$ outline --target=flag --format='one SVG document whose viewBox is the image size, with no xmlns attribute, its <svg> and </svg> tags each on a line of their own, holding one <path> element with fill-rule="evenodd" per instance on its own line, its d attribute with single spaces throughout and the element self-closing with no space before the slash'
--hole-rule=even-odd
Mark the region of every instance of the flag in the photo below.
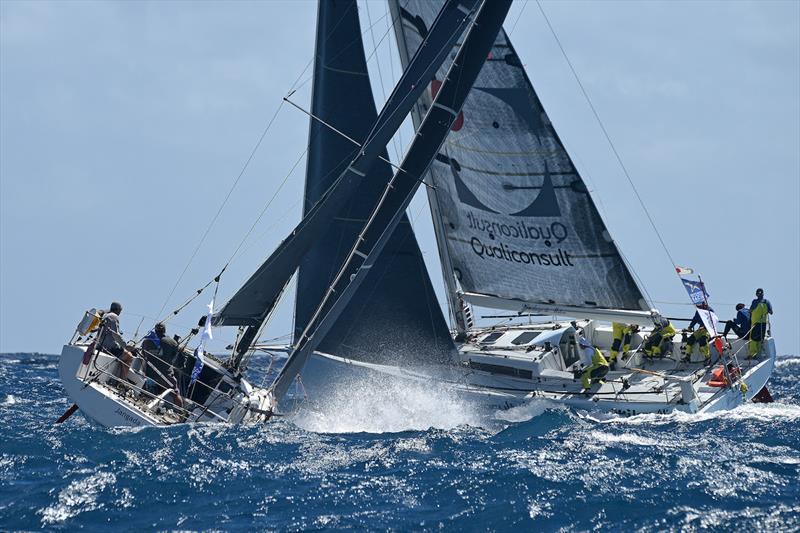
<svg viewBox="0 0 800 533">
<path fill-rule="evenodd" d="M 148 333 L 143 339 L 144 342 L 144 340 L 148 340 L 152 342 L 156 348 L 156 349 L 160 349 L 160 339 L 157 335 L 154 329 L 151 329 Z"/>
<path fill-rule="evenodd" d="M 713 336 L 717 335 L 716 325 L 718 321 L 718 317 L 714 312 L 709 309 L 704 309 L 698 308 L 696 311 L 699 315 L 707 331 Z"/>
<path fill-rule="evenodd" d="M 694 273 L 693 269 L 686 267 L 684 267 L 676 266 L 676 271 L 678 275 L 687 275 L 692 274 Z"/>
<path fill-rule="evenodd" d="M 708 293 L 703 282 L 691 280 L 681 277 L 681 280 L 688 293 L 691 300 L 694 304 L 698 304 L 705 303 L 710 295 Z"/>
<path fill-rule="evenodd" d="M 213 306 L 214 302 L 213 299 L 208 305 L 208 311 L 203 329 L 201 333 L 199 346 L 194 350 L 195 364 L 191 376 L 190 385 L 194 384 L 198 379 L 204 365 L 204 361 L 203 356 L 205 352 L 205 343 L 213 338 L 211 326 L 211 320 L 213 312 Z"/>
<path fill-rule="evenodd" d="M 204 365 L 203 354 L 204 352 L 202 346 L 199 346 L 194 350 L 195 364 L 191 374 L 190 386 L 194 384 L 198 379 Z"/>
</svg>

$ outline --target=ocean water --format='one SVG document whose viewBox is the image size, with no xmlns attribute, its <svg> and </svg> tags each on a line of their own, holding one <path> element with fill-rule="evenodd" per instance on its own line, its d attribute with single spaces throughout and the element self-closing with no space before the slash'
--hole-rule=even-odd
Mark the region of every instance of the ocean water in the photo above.
<svg viewBox="0 0 800 533">
<path fill-rule="evenodd" d="M 261 427 L 205 426 L 107 430 L 94 427 L 77 414 L 60 427 L 52 423 L 69 406 L 58 379 L 55 356 L 19 354 L 0 356 L 0 414 L 4 426 L 0 440 L 0 530 L 228 530 L 233 531 L 334 529 L 583 531 L 596 529 L 634 531 L 800 531 L 800 357 L 782 357 L 770 386 L 777 403 L 745 406 L 722 414 L 699 416 L 678 415 L 601 419 L 539 401 L 485 418 L 438 390 L 384 388 L 343 391 L 323 413 L 300 410 L 293 416 Z"/>
</svg>

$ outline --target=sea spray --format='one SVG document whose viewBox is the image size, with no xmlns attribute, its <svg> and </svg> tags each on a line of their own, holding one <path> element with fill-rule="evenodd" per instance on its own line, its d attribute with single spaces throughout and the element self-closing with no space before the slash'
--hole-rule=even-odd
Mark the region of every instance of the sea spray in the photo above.
<svg viewBox="0 0 800 533">
<path fill-rule="evenodd" d="M 455 390 L 430 381 L 410 381 L 375 374 L 374 376 L 356 378 L 340 382 L 321 397 L 310 398 L 308 403 L 292 419 L 299 426 L 310 431 L 329 433 L 389 433 L 413 430 L 449 429 L 464 425 L 484 427 L 488 420 L 478 415 L 474 406 L 463 400 Z"/>
</svg>

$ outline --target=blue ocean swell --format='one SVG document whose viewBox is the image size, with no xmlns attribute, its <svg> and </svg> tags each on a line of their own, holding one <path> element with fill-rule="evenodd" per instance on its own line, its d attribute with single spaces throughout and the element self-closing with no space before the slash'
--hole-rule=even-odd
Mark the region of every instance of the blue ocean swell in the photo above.
<svg viewBox="0 0 800 533">
<path fill-rule="evenodd" d="M 697 530 L 726 531 L 743 528 L 759 531 L 800 531 L 800 357 L 780 358 L 770 389 L 779 403 L 747 406 L 716 416 L 669 415 L 605 420 L 544 403 L 535 403 L 483 420 L 474 420 L 453 405 L 430 409 L 431 429 L 401 431 L 403 416 L 392 418 L 391 406 L 376 406 L 365 432 L 357 432 L 364 413 L 339 412 L 336 418 L 304 414 L 260 427 L 206 426 L 113 430 L 98 429 L 77 415 L 59 427 L 51 423 L 69 406 L 57 377 L 56 357 L 38 355 L 8 355 L 0 358 L 0 413 L 5 424 L 0 452 L 0 529 L 96 530 L 191 529 L 253 530 L 360 529 L 428 529 L 580 531 L 598 528 L 631 531 Z M 424 417 L 417 417 L 409 427 L 425 426 Z M 383 416 L 390 432 L 379 432 Z M 430 403 L 443 401 L 434 395 Z"/>
</svg>

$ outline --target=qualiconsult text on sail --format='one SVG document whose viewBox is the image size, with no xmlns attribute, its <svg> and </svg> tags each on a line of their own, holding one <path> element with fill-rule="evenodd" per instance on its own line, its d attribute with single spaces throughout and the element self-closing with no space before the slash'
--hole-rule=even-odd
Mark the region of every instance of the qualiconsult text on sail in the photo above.
<svg viewBox="0 0 800 533">
<path fill-rule="evenodd" d="M 514 249 L 503 243 L 494 243 L 491 245 L 486 245 L 478 237 L 471 237 L 470 244 L 473 252 L 483 259 L 490 259 L 495 258 L 511 262 L 541 266 L 566 267 L 573 267 L 576 265 L 571 261 L 575 258 L 570 253 L 560 248 L 549 252 L 539 253 Z"/>
<path fill-rule="evenodd" d="M 543 241 L 545 245 L 551 246 L 553 241 L 560 243 L 567 239 L 568 235 L 568 230 L 566 226 L 559 222 L 555 222 L 545 225 L 530 225 L 522 221 L 514 223 L 502 223 L 478 216 L 472 213 L 467 213 L 468 224 L 469 229 L 485 232 L 491 239 L 500 236 L 538 241 Z"/>
</svg>

